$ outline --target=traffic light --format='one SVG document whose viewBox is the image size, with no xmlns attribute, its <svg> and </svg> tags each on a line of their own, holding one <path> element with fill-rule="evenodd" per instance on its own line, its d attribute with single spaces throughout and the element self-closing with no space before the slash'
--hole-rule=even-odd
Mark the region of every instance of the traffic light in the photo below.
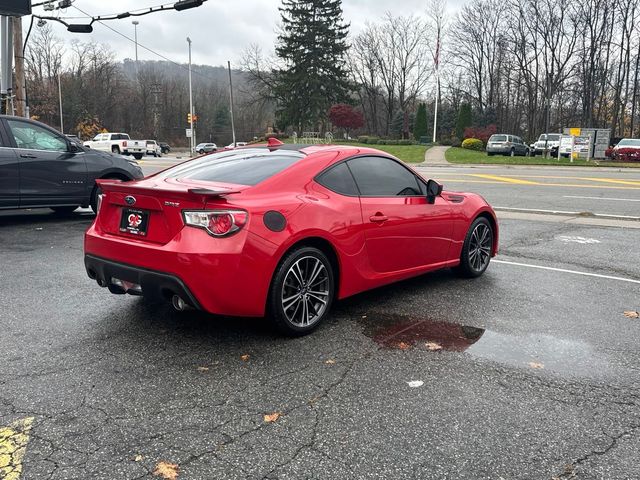
<svg viewBox="0 0 640 480">
<path fill-rule="evenodd" d="M 191 113 L 188 113 L 187 116 L 187 123 L 191 124 L 192 122 L 192 117 Z"/>
</svg>

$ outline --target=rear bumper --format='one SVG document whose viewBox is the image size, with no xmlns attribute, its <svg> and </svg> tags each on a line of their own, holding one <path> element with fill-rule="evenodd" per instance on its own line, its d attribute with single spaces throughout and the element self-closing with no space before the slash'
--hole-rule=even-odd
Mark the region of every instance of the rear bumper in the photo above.
<svg viewBox="0 0 640 480">
<path fill-rule="evenodd" d="M 138 284 L 142 287 L 142 295 L 160 296 L 164 298 L 171 298 L 172 294 L 177 294 L 193 307 L 214 314 L 254 317 L 264 316 L 271 276 L 277 260 L 274 255 L 276 247 L 268 243 L 253 241 L 247 238 L 248 232 L 244 229 L 233 237 L 233 242 L 226 239 L 214 239 L 201 229 L 187 228 L 178 233 L 174 239 L 163 245 L 140 241 L 126 237 L 121 237 L 103 232 L 95 223 L 85 232 L 84 251 L 88 276 L 110 281 L 111 277 Z"/>
<path fill-rule="evenodd" d="M 188 303 L 192 308 L 202 309 L 198 301 L 182 280 L 175 276 L 170 274 L 119 263 L 87 254 L 84 259 L 86 271 L 90 278 L 98 281 L 100 285 L 108 286 L 111 293 L 128 293 L 122 288 L 112 284 L 112 279 L 124 280 L 141 286 L 144 295 L 156 298 L 163 298 L 168 300 L 174 295 L 178 295 Z"/>
<path fill-rule="evenodd" d="M 511 147 L 495 147 L 491 146 L 486 148 L 487 153 L 500 154 L 509 154 L 511 150 Z"/>
</svg>

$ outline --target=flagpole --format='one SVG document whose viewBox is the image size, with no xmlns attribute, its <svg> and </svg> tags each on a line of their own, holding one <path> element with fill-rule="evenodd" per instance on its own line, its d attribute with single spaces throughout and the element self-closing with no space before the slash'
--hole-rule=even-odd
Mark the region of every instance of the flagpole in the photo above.
<svg viewBox="0 0 640 480">
<path fill-rule="evenodd" d="M 436 69 L 436 83 L 437 81 L 436 95 L 434 113 L 434 119 L 433 138 L 432 140 L 434 144 L 436 142 L 437 128 L 438 105 L 440 91 L 439 72 L 437 68 Z"/>
<path fill-rule="evenodd" d="M 432 142 L 435 143 L 437 135 L 437 124 L 438 106 L 440 94 L 439 64 L 440 45 L 441 35 L 441 29 L 440 22 L 438 19 L 437 31 L 436 48 L 434 56 L 435 71 L 436 81 L 436 94 L 434 112 L 434 120 L 433 135 Z"/>
</svg>

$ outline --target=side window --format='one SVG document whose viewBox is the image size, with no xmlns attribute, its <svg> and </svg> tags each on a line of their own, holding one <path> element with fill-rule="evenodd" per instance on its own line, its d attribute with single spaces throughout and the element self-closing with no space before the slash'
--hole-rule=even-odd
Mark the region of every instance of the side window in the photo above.
<svg viewBox="0 0 640 480">
<path fill-rule="evenodd" d="M 333 167 L 329 170 L 322 174 L 316 179 L 318 183 L 331 190 L 337 193 L 350 196 L 357 196 L 359 193 L 352 175 L 345 162 L 343 162 Z"/>
<path fill-rule="evenodd" d="M 65 152 L 68 150 L 67 143 L 63 138 L 39 126 L 25 122 L 13 120 L 7 120 L 10 129 L 18 148 L 26 149 L 52 151 Z"/>
<path fill-rule="evenodd" d="M 364 196 L 376 196 L 380 197 L 401 196 L 418 196 L 422 194 L 415 175 L 408 169 L 399 164 L 395 161 L 384 157 L 360 157 L 347 161 L 360 192 Z"/>
</svg>

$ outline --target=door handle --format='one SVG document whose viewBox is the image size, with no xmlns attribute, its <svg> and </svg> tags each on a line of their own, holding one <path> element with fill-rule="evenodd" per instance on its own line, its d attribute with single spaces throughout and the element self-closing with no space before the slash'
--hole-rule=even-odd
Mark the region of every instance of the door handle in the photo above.
<svg viewBox="0 0 640 480">
<path fill-rule="evenodd" d="M 378 212 L 374 215 L 370 217 L 370 221 L 376 223 L 382 223 L 388 220 L 388 217 Z"/>
<path fill-rule="evenodd" d="M 23 158 L 30 158 L 34 159 L 38 157 L 37 156 L 30 154 L 20 154 L 20 157 Z"/>
</svg>

